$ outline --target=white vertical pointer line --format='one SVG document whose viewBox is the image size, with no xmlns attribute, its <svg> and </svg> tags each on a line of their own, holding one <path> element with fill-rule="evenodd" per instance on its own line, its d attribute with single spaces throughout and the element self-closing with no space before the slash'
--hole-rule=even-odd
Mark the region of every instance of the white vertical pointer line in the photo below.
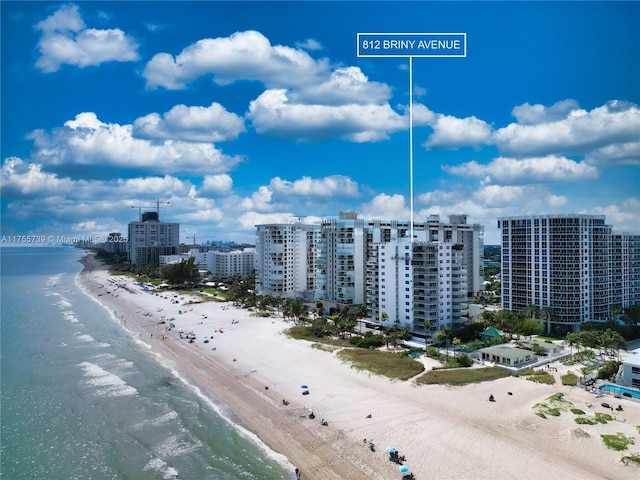
<svg viewBox="0 0 640 480">
<path fill-rule="evenodd" d="M 413 133 L 412 129 L 413 125 L 412 86 L 412 61 L 413 57 L 409 55 L 409 98 L 410 106 L 409 111 L 410 115 L 409 144 L 410 168 L 410 234 L 411 238 L 410 242 L 413 243 L 414 239 L 414 211 L 413 196 L 414 198 L 413 189 Z"/>
</svg>

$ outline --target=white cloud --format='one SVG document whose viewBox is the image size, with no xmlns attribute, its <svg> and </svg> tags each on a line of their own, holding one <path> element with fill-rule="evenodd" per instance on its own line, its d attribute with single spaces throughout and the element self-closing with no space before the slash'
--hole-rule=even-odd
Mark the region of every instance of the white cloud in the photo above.
<svg viewBox="0 0 640 480">
<path fill-rule="evenodd" d="M 434 147 L 456 149 L 467 146 L 480 146 L 478 145 L 489 143 L 491 136 L 491 126 L 485 122 L 473 116 L 464 118 L 458 118 L 447 115 L 437 114 L 434 119 L 430 124 L 434 130 L 425 143 L 424 146 L 428 148 Z"/>
<path fill-rule="evenodd" d="M 613 226 L 613 231 L 640 234 L 640 215 L 637 214 L 640 212 L 640 198 L 636 197 L 630 197 L 625 199 L 618 205 L 609 205 L 581 210 L 577 212 L 581 214 L 606 215 L 606 223 Z M 619 227 L 623 225 L 625 227 Z"/>
<path fill-rule="evenodd" d="M 51 173 L 43 172 L 41 164 L 28 163 L 17 157 L 8 157 L 3 163 L 1 171 L 2 184 L 2 197 L 21 197 L 36 196 L 44 194 L 49 195 L 65 194 L 72 188 L 73 183 L 70 179 L 64 178 L 60 178 L 56 175 Z"/>
<path fill-rule="evenodd" d="M 105 62 L 114 61 L 124 62 L 138 60 L 137 43 L 120 29 L 111 29 L 101 30 L 91 28 L 87 29 L 80 15 L 78 5 L 64 5 L 46 19 L 36 24 L 36 28 L 43 33 L 38 45 L 41 55 L 35 66 L 46 73 L 55 72 L 64 64 L 74 65 L 83 68 L 89 66 L 96 66 Z"/>
<path fill-rule="evenodd" d="M 496 158 L 486 165 L 473 161 L 456 166 L 443 166 L 444 170 L 453 175 L 482 178 L 483 184 L 522 184 L 543 183 L 557 181 L 578 181 L 598 178 L 598 171 L 595 167 L 563 157 L 549 155 L 545 157 L 518 159 L 503 157 Z"/>
<path fill-rule="evenodd" d="M 403 195 L 397 194 L 390 195 L 382 193 L 376 196 L 369 202 L 362 205 L 359 210 L 362 211 L 362 218 L 371 219 L 389 219 L 408 220 L 410 217 L 410 209 L 405 203 L 405 199 Z"/>
<path fill-rule="evenodd" d="M 355 142 L 369 142 L 387 139 L 389 134 L 407 127 L 408 119 L 393 111 L 388 104 L 374 105 L 376 104 L 362 105 L 352 104 L 335 106 L 298 104 L 290 102 L 286 90 L 267 90 L 250 104 L 248 117 L 258 132 L 284 138 L 296 138 L 301 140 L 314 141 L 335 138 L 345 139 Z"/>
<path fill-rule="evenodd" d="M 50 134 L 40 130 L 33 131 L 30 136 L 34 141 L 32 156 L 35 162 L 50 166 L 57 166 L 66 164 L 111 166 L 130 169 L 143 168 L 150 172 L 165 173 L 187 172 L 194 173 L 219 173 L 229 171 L 242 160 L 237 157 L 228 157 L 209 143 L 197 143 L 168 140 L 157 142 L 134 138 L 132 134 L 133 125 L 121 125 L 114 123 L 103 123 L 92 111 L 77 114 L 74 120 L 67 121 L 62 128 L 56 128 Z"/>
<path fill-rule="evenodd" d="M 640 110 L 637 105 L 615 100 L 589 111 L 575 108 L 568 111 L 568 106 L 575 106 L 570 102 L 550 114 L 545 111 L 538 112 L 538 117 L 531 115 L 531 108 L 519 107 L 518 117 L 530 122 L 536 120 L 544 123 L 526 124 L 511 124 L 494 132 L 493 139 L 501 152 L 516 156 L 532 155 L 537 156 L 550 153 L 563 154 L 587 154 L 594 150 L 622 143 L 636 142 L 640 134 Z M 560 112 L 565 114 L 564 118 L 552 121 L 543 121 L 549 118 L 557 118 Z"/>
<path fill-rule="evenodd" d="M 235 140 L 245 129 L 243 119 L 237 115 L 227 111 L 220 103 L 213 102 L 209 107 L 177 105 L 161 116 L 155 112 L 136 119 L 133 124 L 133 136 L 138 138 L 153 139 L 170 139 L 191 142 L 217 142 Z"/>
<path fill-rule="evenodd" d="M 287 93 L 289 100 L 293 103 L 298 103 L 314 105 L 347 105 L 354 104 L 366 105 L 383 103 L 391 97 L 391 91 L 388 85 L 377 82 L 370 82 L 367 76 L 363 74 L 360 67 L 351 67 L 339 68 L 332 72 L 328 80 L 297 89 Z"/>
<path fill-rule="evenodd" d="M 298 180 L 293 181 L 284 180 L 279 177 L 272 179 L 270 183 L 270 190 L 277 194 L 303 196 L 316 197 L 359 197 L 358 184 L 348 177 L 340 175 L 333 175 L 323 178 L 315 179 L 305 176 Z"/>
<path fill-rule="evenodd" d="M 320 42 L 314 39 L 306 39 L 305 41 L 296 43 L 296 47 L 300 48 L 304 50 L 312 51 L 316 51 L 323 50 L 324 48 Z"/>
<path fill-rule="evenodd" d="M 550 107 L 539 104 L 530 105 L 529 103 L 514 107 L 511 114 L 516 118 L 517 122 L 522 125 L 533 125 L 557 121 L 565 119 L 573 110 L 577 110 L 579 106 L 577 101 L 571 99 L 567 99 L 556 103 Z"/>
<path fill-rule="evenodd" d="M 228 194 L 231 190 L 233 185 L 233 181 L 231 177 L 226 174 L 220 174 L 218 175 L 206 175 L 203 180 L 202 188 L 200 190 L 200 194 L 221 195 Z"/>
<path fill-rule="evenodd" d="M 585 163 L 596 166 L 607 167 L 625 165 L 640 165 L 640 142 L 628 142 L 626 143 L 620 143 L 606 146 L 591 152 L 585 157 Z"/>
<path fill-rule="evenodd" d="M 426 192 L 418 195 L 416 199 L 416 203 L 427 204 L 427 205 L 443 203 L 444 202 L 450 203 L 459 199 L 465 195 L 465 194 L 456 189 L 449 190 L 435 190 L 430 192 Z"/>
<path fill-rule="evenodd" d="M 210 74 L 218 85 L 230 84 L 237 80 L 258 80 L 268 86 L 289 87 L 306 84 L 316 76 L 328 69 L 326 61 L 316 61 L 303 50 L 279 45 L 271 45 L 268 39 L 259 32 L 251 31 L 237 32 L 228 37 L 202 39 L 184 49 L 175 58 L 170 53 L 157 53 L 146 65 L 143 74 L 149 88 L 162 87 L 169 89 L 183 89 L 191 82 L 204 75 Z"/>
<path fill-rule="evenodd" d="M 244 198 L 237 204 L 241 210 L 253 210 L 270 211 L 272 208 L 271 202 L 273 193 L 269 187 L 262 186 L 255 192 L 254 192 L 250 198 Z"/>
</svg>

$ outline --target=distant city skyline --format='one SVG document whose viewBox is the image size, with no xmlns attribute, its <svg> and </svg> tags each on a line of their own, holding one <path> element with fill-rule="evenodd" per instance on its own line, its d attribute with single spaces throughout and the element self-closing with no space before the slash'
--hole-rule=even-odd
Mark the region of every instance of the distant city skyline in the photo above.
<svg viewBox="0 0 640 480">
<path fill-rule="evenodd" d="M 305 216 L 313 223 L 351 210 L 366 219 L 409 219 L 409 75 L 407 58 L 357 58 L 356 34 L 366 32 L 466 32 L 467 58 L 414 58 L 413 65 L 414 220 L 462 214 L 485 227 L 484 244 L 500 245 L 497 219 L 506 216 L 568 214 L 604 215 L 615 231 L 640 232 L 640 55 L 640 2 L 241 2 L 1 2 L 1 70 L 2 236 L 104 237 L 111 232 L 127 233 L 127 224 L 138 219 L 139 210 L 155 210 L 160 199 L 160 221 L 179 223 L 182 243 L 213 241 L 255 243 L 257 224 L 284 222 Z"/>
</svg>

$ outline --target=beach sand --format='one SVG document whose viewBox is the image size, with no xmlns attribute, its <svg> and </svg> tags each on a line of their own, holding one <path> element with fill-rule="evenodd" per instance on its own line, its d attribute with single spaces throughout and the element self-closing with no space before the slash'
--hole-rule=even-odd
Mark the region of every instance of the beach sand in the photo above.
<svg viewBox="0 0 640 480">
<path fill-rule="evenodd" d="M 621 456 L 640 453 L 640 403 L 611 397 L 596 398 L 581 388 L 561 386 L 559 376 L 572 368 L 554 362 L 556 385 L 549 386 L 514 377 L 461 387 L 416 386 L 410 381 L 393 381 L 354 369 L 338 360 L 336 353 L 314 349 L 309 342 L 289 339 L 282 331 L 292 325 L 281 318 L 259 318 L 228 303 L 208 302 L 188 305 L 190 298 L 167 291 L 159 293 L 144 292 L 128 277 L 112 277 L 91 253 L 82 258 L 84 269 L 79 278 L 84 289 L 115 314 L 120 323 L 162 357 L 206 395 L 228 409 L 233 418 L 300 469 L 302 480 L 341 480 L 356 479 L 391 480 L 403 478 L 396 464 L 389 461 L 386 447 L 393 446 L 406 458 L 405 464 L 417 479 L 637 479 L 640 475 L 639 467 L 622 465 Z M 605 424 L 577 425 L 570 410 L 544 420 L 535 414 L 533 407 L 558 392 L 592 418 L 595 412 L 613 413 L 599 405 L 604 401 L 625 407 L 622 412 L 613 412 L 614 420 Z M 619 432 L 635 439 L 635 445 L 622 452 L 609 450 L 599 436 Z M 179 329 L 198 334 L 193 344 L 180 336 Z M 374 441 L 377 451 L 370 451 L 363 439 Z M 301 385 L 308 385 L 309 395 L 302 395 Z M 329 426 L 320 426 L 320 418 L 327 419 Z M 489 393 L 494 395 L 497 402 L 488 402 Z M 176 328 L 166 329 L 171 318 Z M 307 417 L 311 408 L 316 419 Z M 204 335 L 212 338 L 204 344 Z"/>
</svg>

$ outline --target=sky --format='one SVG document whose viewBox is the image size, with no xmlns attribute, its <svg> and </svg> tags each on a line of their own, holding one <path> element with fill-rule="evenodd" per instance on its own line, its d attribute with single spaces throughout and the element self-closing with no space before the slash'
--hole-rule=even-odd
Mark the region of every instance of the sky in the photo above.
<svg viewBox="0 0 640 480">
<path fill-rule="evenodd" d="M 336 218 L 339 211 L 357 211 L 359 218 L 410 220 L 412 202 L 416 222 L 433 215 L 467 214 L 469 223 L 484 224 L 484 244 L 499 244 L 498 217 L 521 215 L 578 213 L 603 215 L 615 231 L 640 232 L 640 2 L 405 2 L 207 1 L 185 2 L 1 2 L 1 221 L 3 245 L 16 236 L 100 237 L 115 231 L 126 235 L 128 222 L 138 219 L 139 211 L 159 209 L 161 221 L 180 223 L 181 242 L 229 241 L 255 243 L 255 225 Z M 357 57 L 357 33 L 466 33 L 467 53 L 465 58 L 427 58 Z"/>
</svg>

